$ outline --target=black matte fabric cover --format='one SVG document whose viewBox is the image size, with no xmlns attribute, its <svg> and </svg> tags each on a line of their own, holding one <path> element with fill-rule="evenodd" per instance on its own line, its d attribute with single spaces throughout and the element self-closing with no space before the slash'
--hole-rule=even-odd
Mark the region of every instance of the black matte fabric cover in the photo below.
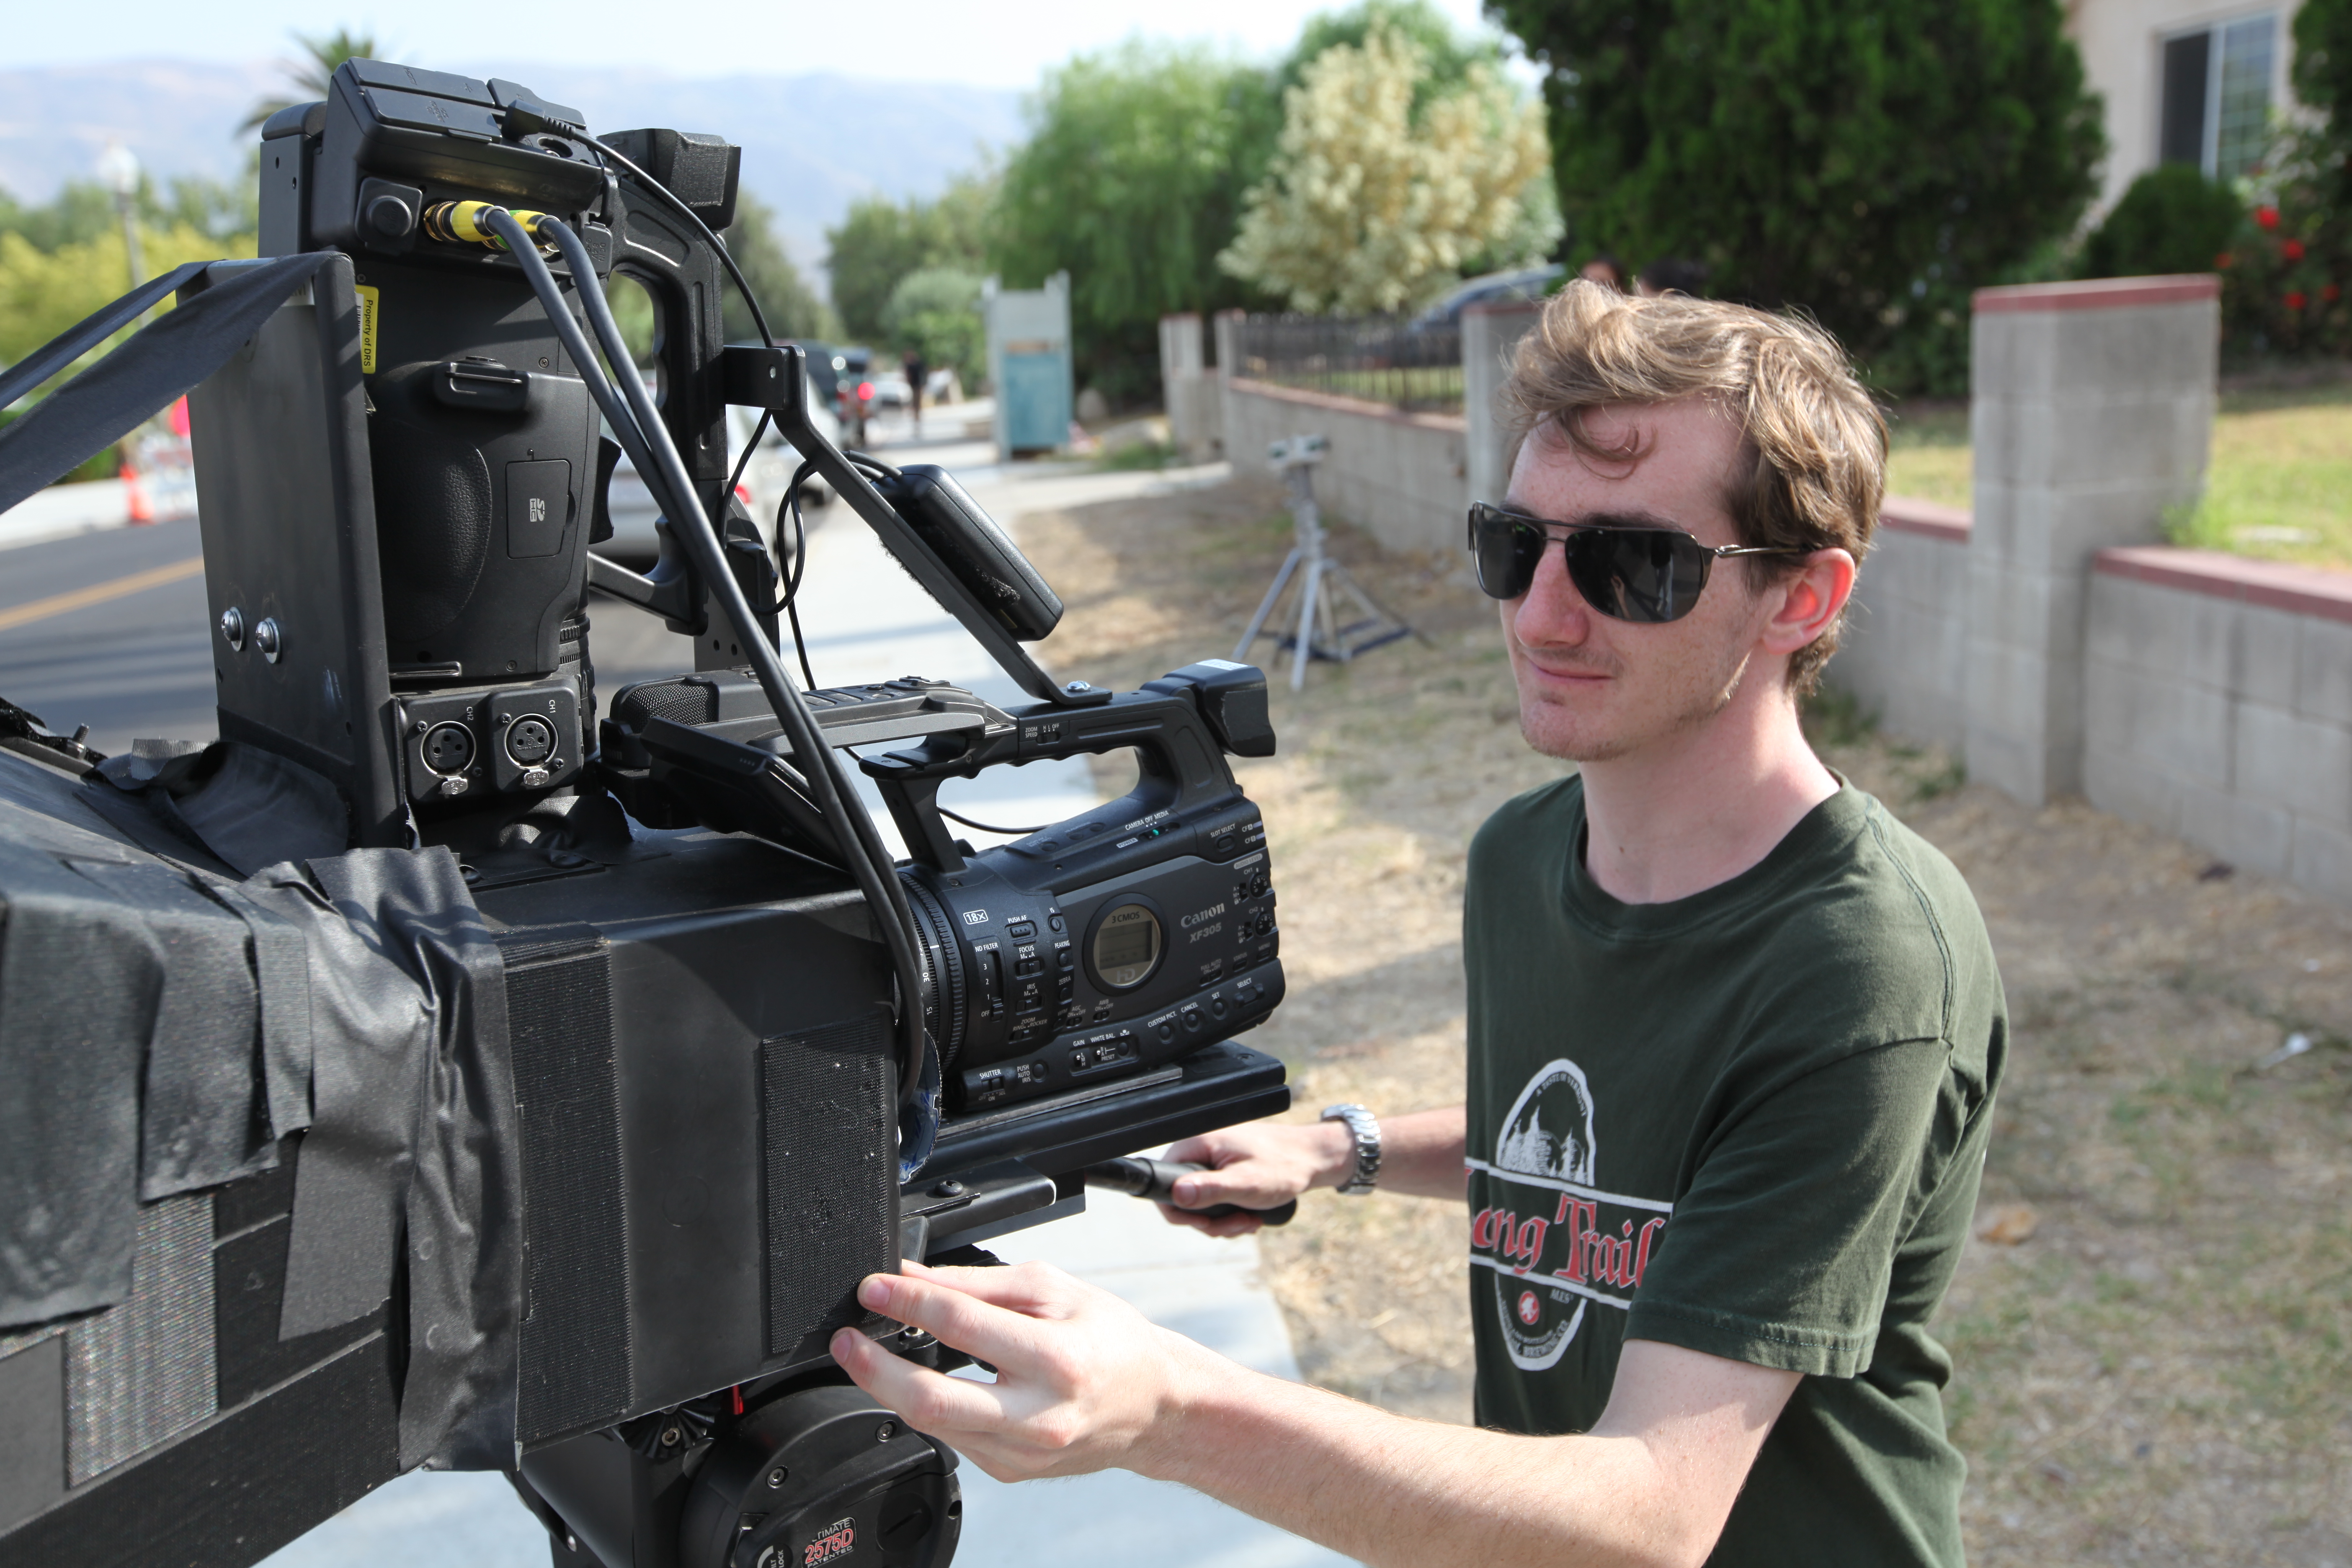
<svg viewBox="0 0 2352 1568">
<path fill-rule="evenodd" d="M 320 774 L 283 757 L 243 742 L 226 741 L 175 752 L 152 742 L 140 742 L 133 752 L 109 757 L 94 770 L 102 778 L 123 791 L 146 794 L 150 810 L 242 876 L 250 877 L 270 864 L 338 855 L 351 840 L 349 812 L 333 784 Z"/>
<path fill-rule="evenodd" d="M 520 1268 L 520 1179 L 502 961 L 447 850 L 362 850 L 266 866 L 239 883 L 193 844 L 185 858 L 169 852 L 185 821 L 165 819 L 166 790 L 131 795 L 6 752 L 0 770 L 0 1331 L 115 1305 L 128 1297 L 140 1202 L 219 1184 L 274 1165 L 277 1139 L 305 1127 L 278 1335 L 285 1339 L 367 1317 L 385 1302 L 404 1256 L 409 1344 L 401 1415 L 402 1465 L 511 1468 Z M 275 773 L 221 767 L 207 788 L 225 820 L 243 786 L 261 811 L 284 798 Z M 149 831 L 127 833 L 117 821 L 142 810 Z"/>
</svg>

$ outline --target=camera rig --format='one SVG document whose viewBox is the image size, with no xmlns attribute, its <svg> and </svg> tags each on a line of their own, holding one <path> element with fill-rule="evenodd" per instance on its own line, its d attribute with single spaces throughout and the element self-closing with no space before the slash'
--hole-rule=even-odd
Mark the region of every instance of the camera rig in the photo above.
<svg viewBox="0 0 2352 1568">
<path fill-rule="evenodd" d="M 193 265 L 117 302 L 0 377 L 6 403 L 176 289 L 181 304 L 0 437 L 0 494 L 42 482 L 189 387 L 221 741 L 107 759 L 24 720 L 0 740 L 0 1047 L 23 1103 L 1 1129 L 0 1422 L 26 1455 L 0 1485 L 0 1558 L 58 1563 L 247 1564 L 415 1463 L 505 1470 L 550 1531 L 555 1561 L 627 1568 L 949 1560 L 961 1522 L 950 1452 L 900 1427 L 837 1374 L 824 1347 L 846 1324 L 943 1369 L 961 1359 L 856 1307 L 856 1281 L 906 1257 L 985 1262 L 977 1244 L 1078 1208 L 1088 1165 L 1287 1106 L 1280 1063 L 1231 1042 L 1283 996 L 1265 833 L 1224 759 L 1273 752 L 1262 674 L 1205 660 L 1128 693 L 1050 679 L 1025 651 L 1062 614 L 1051 589 L 950 474 L 838 450 L 812 426 L 798 348 L 723 341 L 727 251 L 740 151 L 718 138 L 656 129 L 591 137 L 581 115 L 519 87 L 355 59 L 261 131 L 261 260 Z M 755 407 L 1034 701 L 1003 708 L 932 680 L 804 690 L 779 646 L 798 579 L 733 496 L 723 414 Z M 935 799 L 943 781 L 998 765 L 1129 748 L 1141 764 L 1129 795 L 983 853 L 951 837 Z M 693 669 L 616 692 L 600 721 L 587 611 L 593 588 L 690 639 Z M 661 560 L 643 575 L 597 556 L 606 483 L 625 454 L 663 508 Z M 151 985 L 151 1005 L 89 1023 L 37 956 L 72 949 L 92 966 L 75 992 Z M 655 391 L 634 365 L 604 291 L 619 275 L 656 304 Z M 908 847 L 896 866 L 851 785 L 852 746 Z"/>
</svg>

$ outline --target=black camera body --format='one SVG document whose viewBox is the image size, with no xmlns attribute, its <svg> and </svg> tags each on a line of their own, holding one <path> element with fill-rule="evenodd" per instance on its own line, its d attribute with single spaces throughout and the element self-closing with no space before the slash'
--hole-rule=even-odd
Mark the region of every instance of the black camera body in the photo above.
<svg viewBox="0 0 2352 1568">
<path fill-rule="evenodd" d="M 1003 711 L 958 689 L 912 677 L 877 687 L 814 692 L 821 724 L 843 744 L 920 737 L 923 744 L 866 761 L 914 857 L 903 869 L 932 983 L 929 1023 L 939 1046 L 951 1110 L 973 1110 L 1036 1100 L 1154 1068 L 1263 1022 L 1284 994 L 1270 864 L 1261 815 L 1235 783 L 1223 757 L 1271 752 L 1263 676 L 1253 668 L 1211 659 L 1098 705 L 1071 710 L 1038 705 Z M 782 740 L 747 673 L 713 671 L 624 688 L 604 724 L 606 774 L 641 821 L 721 823 L 783 843 L 806 842 L 803 826 L 736 781 L 759 778 Z M 977 855 L 948 836 L 933 798 L 945 779 L 1013 764 L 1130 748 L 1139 757 L 1138 784 L 1127 796 Z"/>
<path fill-rule="evenodd" d="M 276 115 L 261 139 L 263 257 L 323 253 L 319 268 L 190 398 L 222 740 L 318 782 L 338 805 L 344 850 L 301 873 L 332 891 L 341 858 L 448 856 L 464 881 L 417 929 L 478 932 L 474 989 L 419 993 L 444 1039 L 425 1076 L 442 1096 L 378 1156 L 337 1116 L 329 1036 L 311 1085 L 317 1121 L 255 1152 L 252 1175 L 144 1205 L 131 1295 L 70 1322 L 0 1324 L 0 1423 L 61 1446 L 58 1483 L 0 1489 L 0 1557 L 52 1563 L 247 1564 L 418 1461 L 503 1468 L 551 1532 L 556 1562 L 670 1568 L 831 1560 L 876 1543 L 891 1564 L 944 1564 L 961 1529 L 950 1452 L 897 1426 L 842 1380 L 824 1346 L 845 1325 L 942 1369 L 961 1359 L 859 1309 L 856 1283 L 908 1258 L 986 1262 L 976 1244 L 1079 1209 L 1088 1164 L 1287 1107 L 1281 1064 L 1231 1042 L 1283 998 L 1265 829 L 1225 760 L 1273 752 L 1261 673 L 1212 659 L 1126 694 L 1047 679 L 1020 645 L 1051 631 L 1060 603 L 987 515 L 944 474 L 846 458 L 808 425 L 798 349 L 725 343 L 719 311 L 740 152 L 719 138 L 656 130 L 591 138 L 577 114 L 518 87 L 353 60 L 336 70 L 328 100 Z M 779 698 L 770 679 L 782 577 L 772 551 L 727 493 L 724 408 L 760 407 L 908 570 L 1036 701 L 1005 710 L 926 679 Z M 660 426 L 692 491 L 668 507 L 662 562 L 644 577 L 594 556 L 619 409 L 582 341 L 614 274 L 642 282 L 656 307 Z M 1132 749 L 1140 771 L 1129 795 L 984 853 L 952 837 L 935 800 L 940 783 L 998 765 Z M 591 587 L 688 637 L 692 669 L 618 692 L 601 719 L 589 640 Z M 826 784 L 854 744 L 910 854 L 898 868 L 862 855 Z M 436 1291 L 448 1237 L 475 1249 L 479 1350 L 454 1350 Z M 503 249 L 496 225 L 545 214 L 577 247 L 544 259 Z M 473 1188 L 416 1196 L 436 1139 L 487 1173 Z M 378 1218 L 304 1258 L 332 1189 Z M 200 850 L 185 871 L 215 903 L 241 908 L 242 885 Z M 459 1391 L 446 1421 L 419 1404 L 424 1371 Z M 183 299 L 266 263 L 216 263 Z M 112 1422 L 128 1435 L 101 1450 L 71 1435 Z M 320 1306 L 318 1256 L 346 1273 Z"/>
</svg>

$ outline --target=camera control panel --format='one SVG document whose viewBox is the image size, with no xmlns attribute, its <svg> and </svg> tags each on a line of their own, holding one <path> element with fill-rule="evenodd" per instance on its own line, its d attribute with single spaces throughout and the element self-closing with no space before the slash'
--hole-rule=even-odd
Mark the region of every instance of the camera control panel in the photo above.
<svg viewBox="0 0 2352 1568">
<path fill-rule="evenodd" d="M 1254 805 L 1239 799 L 1197 821 L 1164 821 L 1103 842 L 1099 849 L 1122 856 L 1150 846 L 1151 858 L 1063 891 L 1020 887 L 1018 846 L 981 854 L 952 874 L 911 866 L 904 870 L 935 975 L 934 1034 L 940 1039 L 951 1105 L 969 1110 L 1032 1099 L 1159 1065 L 1263 1022 L 1284 995 L 1275 895 L 1262 821 Z M 1066 877 L 1087 858 L 1065 847 L 1058 868 Z"/>
</svg>

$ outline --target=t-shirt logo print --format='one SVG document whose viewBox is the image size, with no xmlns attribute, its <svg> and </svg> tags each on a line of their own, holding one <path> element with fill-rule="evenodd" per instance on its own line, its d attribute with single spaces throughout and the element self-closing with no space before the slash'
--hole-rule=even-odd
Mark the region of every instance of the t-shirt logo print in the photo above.
<svg viewBox="0 0 2352 1568">
<path fill-rule="evenodd" d="M 1492 1205 L 1475 1212 L 1471 1237 L 1473 1263 L 1492 1271 L 1496 1305 L 1509 1356 L 1522 1370 L 1546 1370 L 1558 1363 L 1594 1301 L 1622 1310 L 1627 1306 L 1672 1205 L 1596 1189 L 1596 1107 L 1587 1077 L 1575 1062 L 1559 1058 L 1540 1068 L 1524 1087 L 1505 1119 L 1491 1163 L 1472 1160 L 1470 1165 L 1497 1178 Z M 1610 1220 L 1621 1220 L 1613 1235 L 1601 1224 L 1604 1208 Z"/>
</svg>

